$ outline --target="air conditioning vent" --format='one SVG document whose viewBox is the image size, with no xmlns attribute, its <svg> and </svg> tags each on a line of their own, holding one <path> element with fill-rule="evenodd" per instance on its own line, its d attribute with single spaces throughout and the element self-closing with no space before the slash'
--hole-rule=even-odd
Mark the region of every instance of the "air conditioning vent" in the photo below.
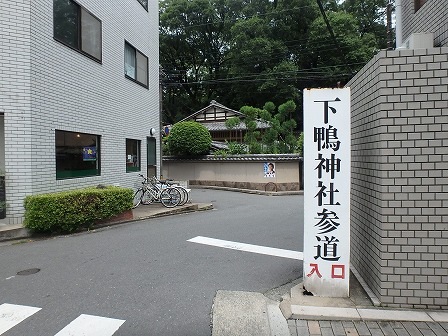
<svg viewBox="0 0 448 336">
<path fill-rule="evenodd" d="M 413 33 L 408 37 L 398 49 L 426 49 L 433 48 L 434 46 L 434 33 Z"/>
</svg>

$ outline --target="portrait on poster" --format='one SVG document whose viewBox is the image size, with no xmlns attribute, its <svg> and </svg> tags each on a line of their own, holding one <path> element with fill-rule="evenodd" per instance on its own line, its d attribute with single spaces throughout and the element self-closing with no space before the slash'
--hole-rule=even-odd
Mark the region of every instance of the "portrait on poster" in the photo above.
<svg viewBox="0 0 448 336">
<path fill-rule="evenodd" d="M 268 162 L 264 163 L 264 177 L 268 178 L 272 178 L 275 177 L 275 163 L 271 162 Z"/>
</svg>

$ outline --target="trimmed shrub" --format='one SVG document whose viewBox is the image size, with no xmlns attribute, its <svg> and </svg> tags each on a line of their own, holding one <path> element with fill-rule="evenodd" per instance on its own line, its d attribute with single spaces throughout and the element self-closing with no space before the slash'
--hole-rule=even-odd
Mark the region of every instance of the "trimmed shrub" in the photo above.
<svg viewBox="0 0 448 336">
<path fill-rule="evenodd" d="M 211 136 L 209 131 L 202 124 L 192 121 L 187 121 L 183 122 L 179 122 L 173 125 L 167 140 L 170 151 L 172 155 L 187 156 L 198 156 L 208 154 L 211 146 Z"/>
<path fill-rule="evenodd" d="M 76 231 L 81 227 L 94 224 L 96 221 L 108 218 L 122 213 L 132 208 L 133 191 L 130 189 L 110 186 L 103 188 L 98 188 L 94 187 L 62 192 L 27 196 L 24 201 L 25 213 L 24 226 L 33 231 L 38 232 L 57 232 L 59 233 Z"/>
</svg>

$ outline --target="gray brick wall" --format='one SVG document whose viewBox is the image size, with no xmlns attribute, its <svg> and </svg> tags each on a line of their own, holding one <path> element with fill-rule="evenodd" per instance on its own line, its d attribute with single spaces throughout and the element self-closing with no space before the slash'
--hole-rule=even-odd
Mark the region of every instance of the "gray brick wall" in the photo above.
<svg viewBox="0 0 448 336">
<path fill-rule="evenodd" d="M 352 89 L 352 199 L 351 203 L 352 239 L 352 263 L 382 303 L 389 307 L 448 309 L 448 78 L 448 48 L 436 48 L 427 50 L 382 51 L 357 74 L 347 85 Z"/>
<path fill-rule="evenodd" d="M 413 33 L 421 33 L 430 32 L 434 33 L 434 46 L 439 47 L 443 47 L 448 46 L 448 23 L 447 19 L 448 15 L 448 0 L 429 0 L 415 13 L 414 0 L 402 0 L 403 33 L 403 41 Z"/>
<path fill-rule="evenodd" d="M 137 179 L 137 173 L 126 173 L 125 156 L 125 138 L 141 140 L 142 166 L 146 167 L 146 140 L 150 128 L 154 127 L 159 135 L 159 83 L 158 38 L 158 3 L 150 0 L 148 12 L 135 0 L 125 0 L 112 4 L 99 0 L 77 0 L 77 2 L 91 12 L 102 21 L 102 60 L 101 64 L 58 42 L 53 37 L 53 0 L 18 1 L 2 0 L 0 4 L 0 79 L 0 112 L 4 113 L 5 162 L 7 201 L 7 216 L 11 222 L 21 222 L 23 214 L 22 200 L 27 194 L 66 190 L 105 183 L 132 187 Z M 101 176 L 56 181 L 55 148 L 55 129 L 101 135 Z M 125 39 L 149 58 L 149 90 L 124 77 L 124 47 Z"/>
</svg>

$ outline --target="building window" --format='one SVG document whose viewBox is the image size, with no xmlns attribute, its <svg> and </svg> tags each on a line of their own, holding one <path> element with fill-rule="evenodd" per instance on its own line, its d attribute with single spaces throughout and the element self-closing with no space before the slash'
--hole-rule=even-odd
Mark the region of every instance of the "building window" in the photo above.
<svg viewBox="0 0 448 336">
<path fill-rule="evenodd" d="M 144 86 L 148 88 L 148 58 L 143 54 L 132 46 L 129 43 L 125 42 L 125 76 L 130 79 L 131 79 Z"/>
<path fill-rule="evenodd" d="M 80 133 L 57 130 L 55 132 L 56 160 L 56 178 L 59 179 L 73 178 L 100 175 L 100 136 L 91 134 Z"/>
<path fill-rule="evenodd" d="M 415 12 L 416 12 L 425 4 L 427 0 L 415 0 Z"/>
<path fill-rule="evenodd" d="M 126 139 L 126 172 L 131 172 L 140 171 L 141 169 L 141 157 L 140 152 L 141 140 Z"/>
<path fill-rule="evenodd" d="M 138 0 L 139 3 L 144 7 L 147 12 L 148 10 L 148 0 Z"/>
<path fill-rule="evenodd" d="M 53 0 L 54 26 L 54 38 L 58 41 L 100 62 L 102 59 L 102 25 L 101 21 L 75 2 L 71 0 Z"/>
</svg>

